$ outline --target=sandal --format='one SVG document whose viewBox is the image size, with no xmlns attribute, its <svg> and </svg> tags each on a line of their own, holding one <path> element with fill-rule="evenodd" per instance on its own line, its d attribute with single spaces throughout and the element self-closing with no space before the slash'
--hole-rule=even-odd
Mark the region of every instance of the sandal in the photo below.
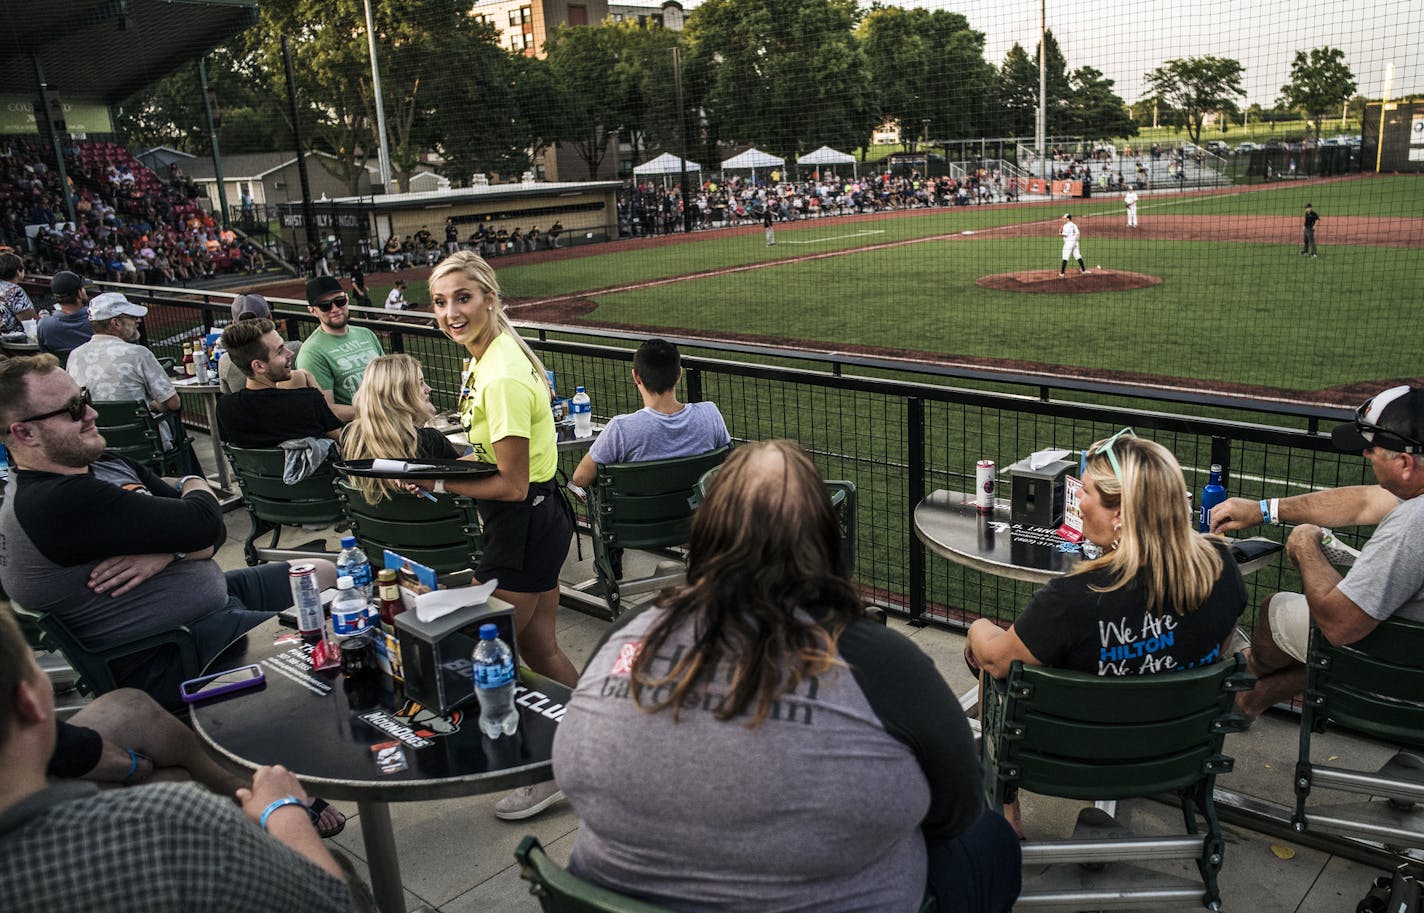
<svg viewBox="0 0 1424 913">
<path fill-rule="evenodd" d="M 338 810 L 332 807 L 323 798 L 313 798 L 307 808 L 307 812 L 313 826 L 322 839 L 328 839 L 341 833 L 346 825 L 347 821 L 346 816 Z M 324 818 L 328 822 L 325 826 L 321 823 Z"/>
</svg>

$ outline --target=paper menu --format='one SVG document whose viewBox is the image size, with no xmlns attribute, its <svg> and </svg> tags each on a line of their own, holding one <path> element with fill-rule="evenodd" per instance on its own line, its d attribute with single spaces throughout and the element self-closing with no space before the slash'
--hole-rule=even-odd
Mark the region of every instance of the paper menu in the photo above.
<svg viewBox="0 0 1424 913">
<path fill-rule="evenodd" d="M 1065 487 L 1064 496 L 1064 519 L 1057 532 L 1060 537 L 1067 541 L 1077 543 L 1083 541 L 1083 522 L 1080 508 L 1079 493 L 1082 488 L 1082 481 L 1070 475 L 1064 475 Z"/>
</svg>

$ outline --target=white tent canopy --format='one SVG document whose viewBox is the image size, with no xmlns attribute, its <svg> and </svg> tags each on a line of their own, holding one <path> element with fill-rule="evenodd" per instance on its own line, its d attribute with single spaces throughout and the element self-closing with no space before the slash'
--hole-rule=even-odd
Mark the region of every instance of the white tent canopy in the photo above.
<svg viewBox="0 0 1424 913">
<path fill-rule="evenodd" d="M 634 168 L 634 175 L 646 175 L 679 174 L 683 169 L 683 160 L 670 153 L 665 153 Z M 700 165 L 689 160 L 685 162 L 687 172 L 700 172 Z"/>
<path fill-rule="evenodd" d="M 785 163 L 784 159 L 763 152 L 755 148 L 751 148 L 721 163 L 721 169 L 751 169 L 777 167 L 783 167 Z"/>
<path fill-rule="evenodd" d="M 823 144 L 819 149 L 798 158 L 797 163 L 803 165 L 838 164 L 856 164 L 855 156 L 841 152 Z"/>
</svg>

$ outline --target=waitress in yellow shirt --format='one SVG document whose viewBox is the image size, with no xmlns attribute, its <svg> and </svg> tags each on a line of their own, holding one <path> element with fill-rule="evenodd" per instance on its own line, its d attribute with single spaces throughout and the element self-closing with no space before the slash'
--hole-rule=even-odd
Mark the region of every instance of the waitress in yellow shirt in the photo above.
<svg viewBox="0 0 1424 913">
<path fill-rule="evenodd" d="M 514 606 L 518 655 L 534 671 L 573 687 L 579 674 L 555 639 L 559 575 L 573 535 L 573 520 L 554 480 L 557 464 L 556 433 L 550 406 L 551 393 L 542 363 L 510 324 L 499 299 L 499 286 L 492 268 L 478 255 L 464 250 L 444 259 L 429 278 L 430 298 L 437 324 L 444 334 L 467 349 L 472 359 L 463 379 L 459 413 L 474 453 L 466 458 L 494 464 L 499 472 L 473 480 L 420 481 L 419 487 L 475 498 L 484 530 L 484 551 L 474 574 L 477 581 L 499 580 L 495 595 Z"/>
</svg>

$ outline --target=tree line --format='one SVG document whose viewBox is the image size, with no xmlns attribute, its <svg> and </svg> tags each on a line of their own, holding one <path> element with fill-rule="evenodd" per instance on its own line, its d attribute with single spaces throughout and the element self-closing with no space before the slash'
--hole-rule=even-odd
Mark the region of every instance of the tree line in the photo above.
<svg viewBox="0 0 1424 913">
<path fill-rule="evenodd" d="M 728 145 L 752 145 L 789 158 L 826 144 L 845 150 L 865 150 L 877 125 L 893 119 L 910 149 L 933 140 L 1033 136 L 1039 89 L 1039 48 L 1014 45 L 997 67 L 984 58 L 985 37 L 957 12 L 880 5 L 861 10 L 855 0 L 707 0 L 690 14 L 685 32 L 621 22 L 553 29 L 540 56 L 500 47 L 498 31 L 466 0 L 372 0 L 387 130 L 396 184 L 402 190 L 424 152 L 439 153 L 442 172 L 459 186 L 479 172 L 518 176 L 542 150 L 558 143 L 574 149 L 592 175 L 600 172 L 615 134 L 635 144 L 635 160 L 685 148 L 693 161 L 717 162 Z M 292 149 L 292 127 L 282 55 L 283 35 L 293 55 L 305 146 L 329 154 L 353 191 L 377 151 L 375 102 L 362 0 L 264 0 L 259 24 L 208 57 L 209 82 L 220 109 L 220 145 L 225 154 Z M 1146 75 L 1153 94 L 1131 110 L 1113 90 L 1114 81 L 1090 65 L 1071 69 L 1051 32 L 1045 36 L 1048 134 L 1097 141 L 1136 135 L 1143 104 L 1155 105 L 1159 118 L 1183 124 L 1198 143 L 1207 113 L 1236 113 L 1244 67 L 1228 58 L 1194 57 L 1168 61 Z M 119 124 L 134 144 L 169 145 L 199 155 L 210 151 L 196 68 L 187 66 L 121 105 Z M 1282 102 L 1318 118 L 1355 91 L 1354 81 L 1339 50 L 1324 48 L 1298 54 Z"/>
</svg>

